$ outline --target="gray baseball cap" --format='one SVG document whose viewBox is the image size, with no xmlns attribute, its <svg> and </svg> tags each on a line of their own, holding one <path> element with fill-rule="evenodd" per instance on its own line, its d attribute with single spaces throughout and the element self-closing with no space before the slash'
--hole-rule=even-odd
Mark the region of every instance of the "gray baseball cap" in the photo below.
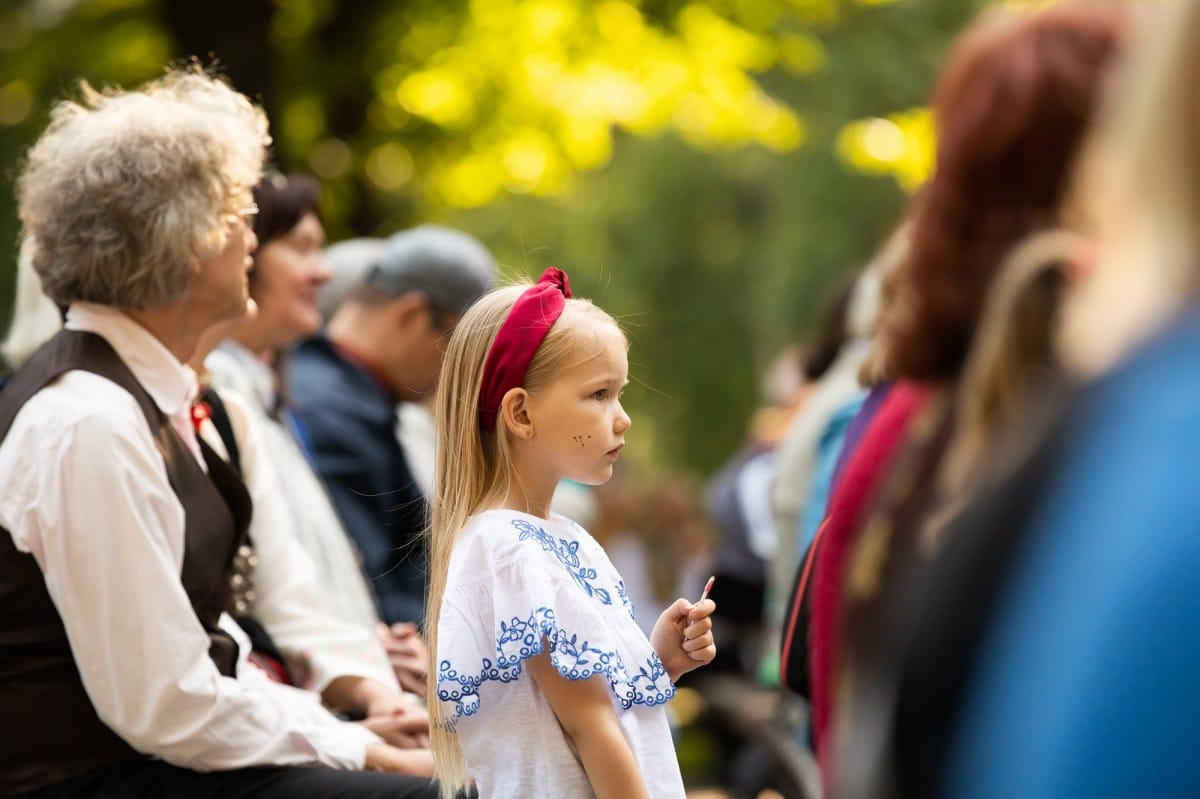
<svg viewBox="0 0 1200 799">
<path fill-rule="evenodd" d="M 363 282 L 364 276 L 370 268 L 380 261 L 385 250 L 386 240 L 382 238 L 360 237 L 337 242 L 324 249 L 323 256 L 331 272 L 330 279 L 318 289 L 317 308 L 325 320 L 330 319 L 347 295 Z"/>
<path fill-rule="evenodd" d="M 496 264 L 488 250 L 474 237 L 459 231 L 435 225 L 423 225 L 395 234 L 386 239 L 382 252 L 374 264 L 367 269 L 363 277 L 363 283 L 383 291 L 397 295 L 410 291 L 419 291 L 427 295 L 434 306 L 461 314 L 476 300 L 490 289 L 495 279 Z"/>
</svg>

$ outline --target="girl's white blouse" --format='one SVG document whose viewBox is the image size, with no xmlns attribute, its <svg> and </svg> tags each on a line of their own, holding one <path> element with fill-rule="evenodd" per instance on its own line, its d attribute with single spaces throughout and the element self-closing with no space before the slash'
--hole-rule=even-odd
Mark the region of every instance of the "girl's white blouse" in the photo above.
<svg viewBox="0 0 1200 799">
<path fill-rule="evenodd" d="M 524 659 L 541 652 L 548 641 L 551 660 L 561 674 L 574 680 L 604 675 L 621 727 L 639 765 L 652 797 L 678 799 L 685 794 L 664 705 L 675 693 L 661 661 L 637 624 L 623 582 L 599 544 L 579 525 L 559 515 L 548 520 L 509 510 L 489 510 L 472 517 L 460 533 L 453 552 L 438 626 L 437 697 L 456 731 L 482 798 L 593 797 L 586 774 L 547 702 L 523 668 Z"/>
</svg>

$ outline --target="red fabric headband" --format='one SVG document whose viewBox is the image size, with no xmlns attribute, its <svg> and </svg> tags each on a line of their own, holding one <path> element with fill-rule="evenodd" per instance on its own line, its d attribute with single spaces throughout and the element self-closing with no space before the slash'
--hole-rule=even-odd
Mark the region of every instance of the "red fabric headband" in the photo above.
<svg viewBox="0 0 1200 799">
<path fill-rule="evenodd" d="M 480 391 L 479 416 L 480 427 L 485 430 L 494 430 L 502 399 L 509 390 L 523 385 L 528 368 L 537 350 L 550 329 L 560 316 L 571 293 L 567 276 L 561 269 L 551 267 L 546 270 L 536 284 L 524 291 L 514 304 L 496 335 L 485 361 Z"/>
</svg>

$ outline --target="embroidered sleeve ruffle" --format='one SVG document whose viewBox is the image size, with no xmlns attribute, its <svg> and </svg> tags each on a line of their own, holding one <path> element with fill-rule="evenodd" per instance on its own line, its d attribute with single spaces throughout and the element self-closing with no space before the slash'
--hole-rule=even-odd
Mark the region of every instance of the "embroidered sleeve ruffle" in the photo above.
<svg viewBox="0 0 1200 799">
<path fill-rule="evenodd" d="M 480 710 L 480 686 L 489 681 L 509 683 L 521 676 L 524 660 L 549 648 L 551 661 L 562 675 L 576 681 L 603 674 L 621 709 L 664 704 L 675 692 L 660 659 L 633 620 L 622 582 L 606 561 L 594 565 L 584 562 L 590 552 L 587 543 L 524 519 L 510 519 L 502 530 L 505 535 L 511 529 L 510 555 L 489 568 L 492 578 L 450 588 L 444 598 L 439 626 L 437 693 L 451 724 Z"/>
</svg>

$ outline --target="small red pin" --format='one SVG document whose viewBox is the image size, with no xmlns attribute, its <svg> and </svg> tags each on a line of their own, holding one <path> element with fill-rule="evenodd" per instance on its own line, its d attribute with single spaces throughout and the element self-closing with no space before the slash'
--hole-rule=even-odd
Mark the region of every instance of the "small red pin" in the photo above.
<svg viewBox="0 0 1200 799">
<path fill-rule="evenodd" d="M 701 596 L 697 603 L 697 605 L 703 602 L 708 597 L 715 580 L 715 575 L 709 577 L 706 583 Z"/>
<path fill-rule="evenodd" d="M 194 428 L 199 431 L 203 423 L 207 420 L 211 418 L 211 408 L 206 401 L 198 401 L 191 406 L 191 417 Z"/>
</svg>

